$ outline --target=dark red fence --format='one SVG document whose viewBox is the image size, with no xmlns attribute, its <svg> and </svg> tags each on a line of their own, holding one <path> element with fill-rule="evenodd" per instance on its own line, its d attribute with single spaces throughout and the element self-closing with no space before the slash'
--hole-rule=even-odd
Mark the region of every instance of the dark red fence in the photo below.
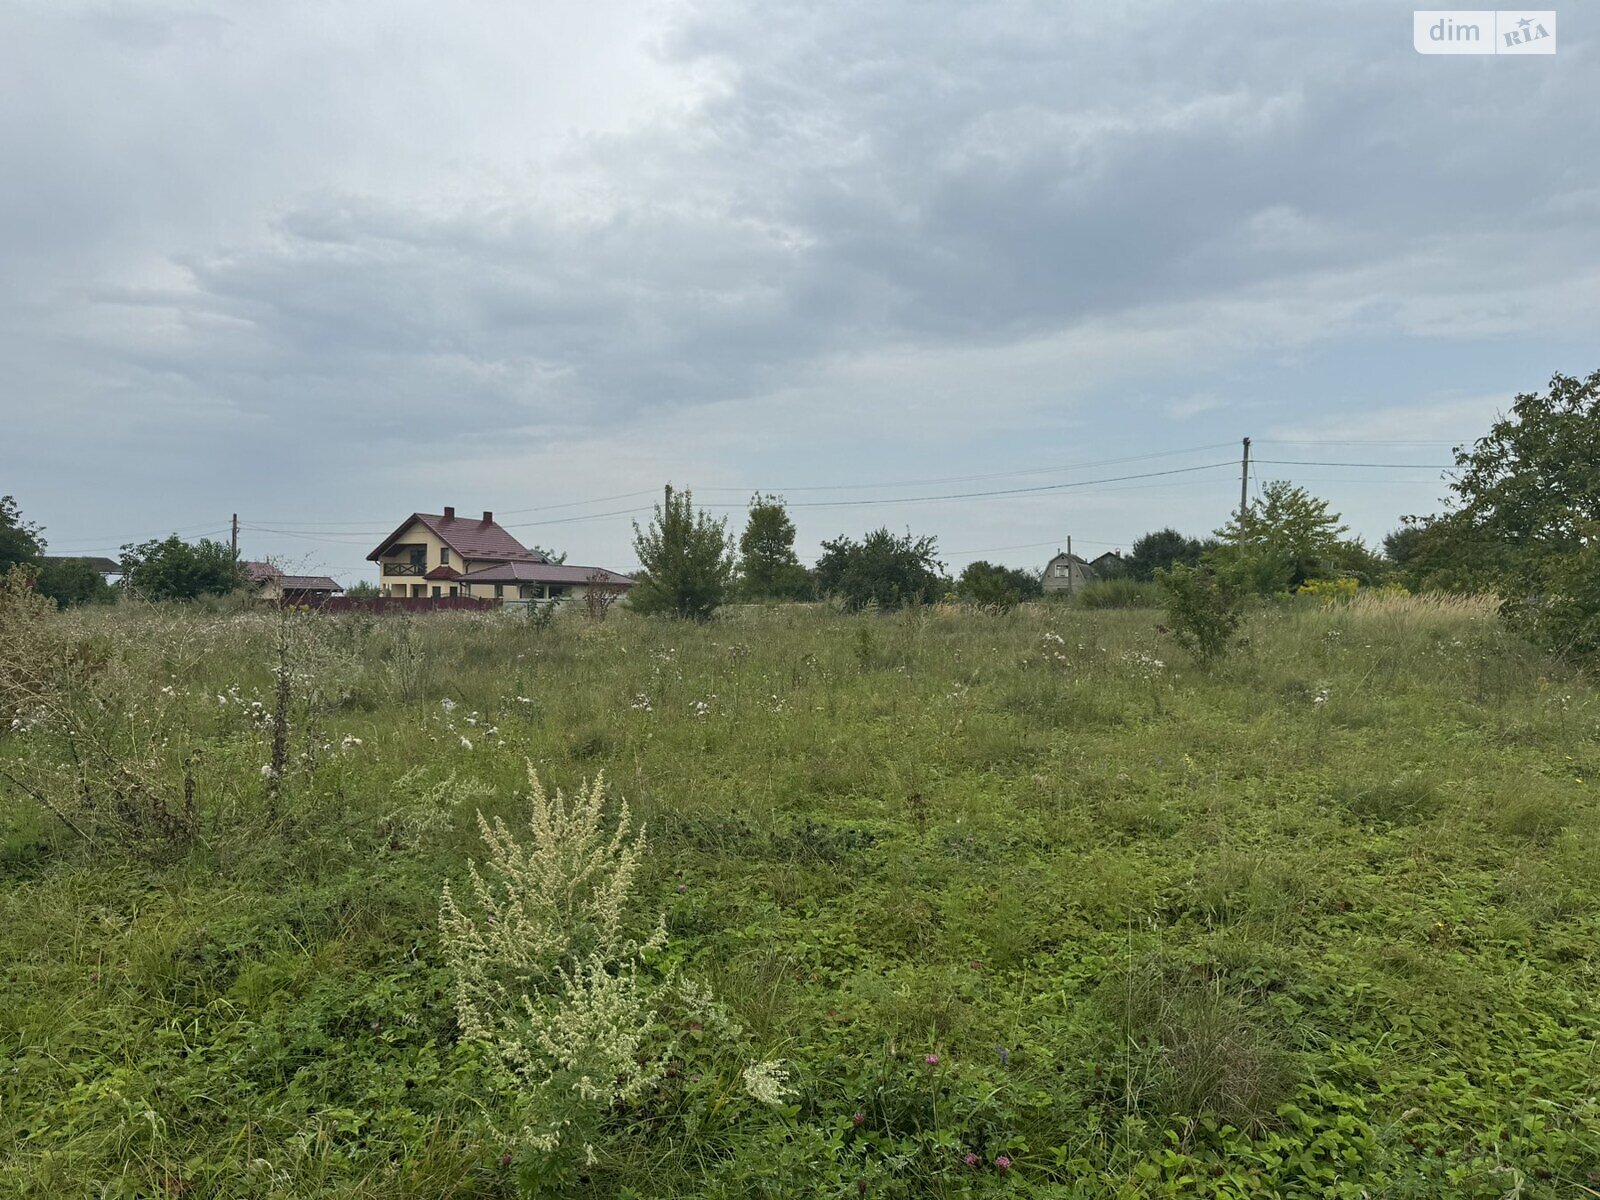
<svg viewBox="0 0 1600 1200">
<path fill-rule="evenodd" d="M 365 612 L 378 614 L 421 613 L 452 611 L 485 611 L 500 608 L 501 601 L 490 598 L 459 597 L 338 597 L 296 599 L 287 597 L 283 602 L 286 606 L 302 606 L 329 613 Z"/>
</svg>

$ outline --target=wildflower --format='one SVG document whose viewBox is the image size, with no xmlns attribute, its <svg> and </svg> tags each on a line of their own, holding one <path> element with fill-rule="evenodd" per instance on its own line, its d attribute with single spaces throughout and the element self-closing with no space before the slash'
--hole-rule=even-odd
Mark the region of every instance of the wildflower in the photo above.
<svg viewBox="0 0 1600 1200">
<path fill-rule="evenodd" d="M 965 1164 L 970 1168 L 976 1168 L 980 1161 L 979 1156 L 974 1153 L 970 1152 L 965 1155 L 964 1160 Z"/>
<path fill-rule="evenodd" d="M 1315 706 L 1319 707 L 1323 706 L 1328 702 L 1329 696 L 1329 689 L 1326 686 L 1319 688 L 1312 701 Z"/>
<path fill-rule="evenodd" d="M 940 1060 L 938 1054 L 934 1053 L 930 1053 L 925 1056 L 924 1062 L 929 1066 L 937 1066 Z"/>
<path fill-rule="evenodd" d="M 853 1114 L 852 1121 L 854 1126 L 858 1128 L 862 1127 L 865 1123 L 866 1119 L 866 1114 L 862 1111 L 858 1111 Z"/>
<path fill-rule="evenodd" d="M 503 1153 L 500 1157 L 499 1162 L 502 1167 L 509 1166 L 513 1160 L 511 1153 Z"/>
<path fill-rule="evenodd" d="M 779 1105 L 793 1089 L 789 1087 L 788 1072 L 781 1062 L 768 1060 L 751 1064 L 742 1072 L 746 1093 L 759 1102 L 770 1105 Z"/>
<path fill-rule="evenodd" d="M 996 1050 L 999 1056 L 1001 1065 L 1006 1066 L 1009 1062 L 1009 1051 L 1003 1046 L 996 1046 Z"/>
<path fill-rule="evenodd" d="M 996 1168 L 999 1173 L 1004 1174 L 1009 1170 L 1012 1164 L 1011 1160 L 1005 1155 L 996 1156 L 995 1163 Z"/>
<path fill-rule="evenodd" d="M 457 706 L 456 702 L 449 698 L 441 699 L 440 705 L 441 709 L 447 714 L 453 712 Z"/>
<path fill-rule="evenodd" d="M 264 764 L 260 767 L 260 774 L 263 779 L 272 779 L 276 777 L 276 772 L 270 763 Z"/>
<path fill-rule="evenodd" d="M 460 743 L 463 748 L 469 751 L 473 749 L 473 743 L 464 735 L 460 735 L 459 738 Z"/>
</svg>

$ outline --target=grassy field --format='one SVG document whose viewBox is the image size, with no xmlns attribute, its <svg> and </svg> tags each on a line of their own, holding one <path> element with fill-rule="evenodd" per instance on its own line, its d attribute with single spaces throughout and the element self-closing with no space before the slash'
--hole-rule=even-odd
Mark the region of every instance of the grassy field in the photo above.
<svg viewBox="0 0 1600 1200">
<path fill-rule="evenodd" d="M 14 654 L 57 682 L 53 710 L 18 712 L 0 726 L 0 1195 L 30 1197 L 496 1197 L 517 1195 L 531 1152 L 509 1143 L 507 1084 L 459 1030 L 438 934 L 440 889 L 483 855 L 475 812 L 526 821 L 527 765 L 568 791 L 599 771 L 650 832 L 635 898 L 641 923 L 664 912 L 669 941 L 650 966 L 710 988 L 738 1028 L 662 1014 L 666 1074 L 642 1098 L 607 1113 L 593 1159 L 555 1192 L 585 1197 L 1032 1196 L 1567 1197 L 1600 1196 L 1600 689 L 1505 635 L 1483 604 L 1405 598 L 1333 608 L 1281 606 L 1252 616 L 1244 649 L 1202 672 L 1157 631 L 1158 613 L 1030 606 L 1004 617 L 949 608 L 863 617 L 799 607 L 741 610 L 704 626 L 566 615 L 544 630 L 502 616 L 361 619 L 122 608 L 54 617 Z M 740 1073 L 755 1060 L 782 1060 L 794 1091 L 777 1107 L 751 1098 Z M 271 781 L 280 633 L 291 661 L 284 777 Z"/>
</svg>

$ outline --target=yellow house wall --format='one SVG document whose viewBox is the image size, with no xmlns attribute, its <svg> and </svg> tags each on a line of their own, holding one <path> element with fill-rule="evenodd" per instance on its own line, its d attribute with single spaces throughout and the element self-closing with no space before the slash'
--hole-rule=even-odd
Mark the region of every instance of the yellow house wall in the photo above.
<svg viewBox="0 0 1600 1200">
<path fill-rule="evenodd" d="M 386 563 L 406 563 L 410 561 L 410 546 L 421 545 L 426 547 L 426 571 L 444 564 L 443 551 L 449 547 L 421 521 L 412 523 L 397 541 L 407 547 L 382 557 L 377 564 L 379 571 L 378 585 L 385 596 L 411 596 L 413 585 L 420 585 L 424 588 L 422 596 L 431 596 L 433 586 L 439 586 L 441 596 L 449 596 L 451 586 L 461 587 L 448 581 L 430 581 L 418 576 L 392 576 L 382 573 Z M 478 559 L 464 560 L 455 551 L 450 550 L 448 565 L 464 574 L 472 570 L 498 564 L 502 559 Z M 466 595 L 470 589 L 460 588 L 457 594 Z"/>
</svg>

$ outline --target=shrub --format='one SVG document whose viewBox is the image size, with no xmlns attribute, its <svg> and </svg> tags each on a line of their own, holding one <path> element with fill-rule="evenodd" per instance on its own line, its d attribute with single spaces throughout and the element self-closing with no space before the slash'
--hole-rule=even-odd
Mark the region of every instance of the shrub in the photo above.
<svg viewBox="0 0 1600 1200">
<path fill-rule="evenodd" d="M 1242 597 L 1233 586 L 1208 569 L 1180 566 L 1157 574 L 1171 631 L 1177 643 L 1203 663 L 1212 663 L 1224 654 L 1242 618 Z"/>
<path fill-rule="evenodd" d="M 957 592 L 961 599 L 978 606 L 1001 611 L 1008 611 L 1024 601 L 1040 598 L 1043 591 L 1041 579 L 1035 574 L 1026 570 L 1008 568 L 980 560 L 968 564 L 957 583 Z"/>
<path fill-rule="evenodd" d="M 823 543 L 824 552 L 815 569 L 820 592 L 837 597 L 854 612 L 873 606 L 886 611 L 907 604 L 932 603 L 940 595 L 942 566 L 936 559 L 936 540 L 931 537 L 914 538 L 910 533 L 898 537 L 884 527 L 866 535 L 860 543 L 845 537 Z"/>
<path fill-rule="evenodd" d="M 607 792 L 603 775 L 581 788 L 570 803 L 561 791 L 548 796 L 530 763 L 530 845 L 523 847 L 502 820 L 477 819 L 488 856 L 483 871 L 469 864 L 470 898 L 465 909 L 447 882 L 442 891 L 439 915 L 443 953 L 455 976 L 455 1006 L 463 1036 L 486 1047 L 518 1094 L 520 1141 L 533 1156 L 527 1166 L 538 1180 L 560 1181 L 581 1161 L 593 1161 L 600 1117 L 616 1103 L 635 1101 L 660 1078 L 663 1058 L 650 1039 L 660 995 L 643 970 L 646 952 L 665 943 L 664 921 L 643 941 L 632 931 L 628 908 L 646 846 L 643 829 L 633 834 L 628 806 L 621 802 L 614 823 L 606 820 Z"/>
<path fill-rule="evenodd" d="M 1347 603 L 1357 594 L 1358 581 L 1353 577 L 1307 580 L 1294 591 L 1296 596 L 1319 599 L 1324 605 Z"/>
</svg>

